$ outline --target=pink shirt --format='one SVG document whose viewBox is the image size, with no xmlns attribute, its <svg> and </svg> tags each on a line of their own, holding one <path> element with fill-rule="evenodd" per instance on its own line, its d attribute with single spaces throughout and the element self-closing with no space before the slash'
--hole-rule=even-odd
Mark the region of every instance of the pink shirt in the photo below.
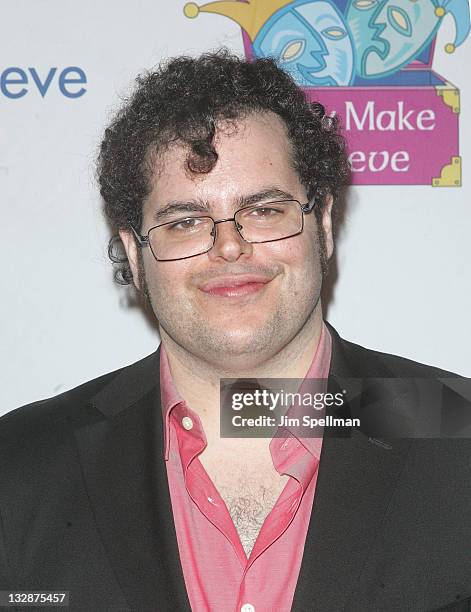
<svg viewBox="0 0 471 612">
<path fill-rule="evenodd" d="M 193 612 L 233 612 L 290 611 L 298 578 L 314 498 L 322 438 L 298 438 L 290 429 L 284 429 L 285 437 L 273 437 L 269 446 L 274 466 L 277 471 L 290 477 L 273 508 L 264 522 L 248 560 L 226 505 L 197 457 L 206 446 L 206 439 L 199 416 L 192 411 L 178 393 L 173 383 L 165 350 L 161 344 L 160 371 L 166 466 L 180 558 L 188 596 Z M 328 378 L 331 355 L 331 336 L 323 324 L 320 340 L 306 378 Z"/>
</svg>

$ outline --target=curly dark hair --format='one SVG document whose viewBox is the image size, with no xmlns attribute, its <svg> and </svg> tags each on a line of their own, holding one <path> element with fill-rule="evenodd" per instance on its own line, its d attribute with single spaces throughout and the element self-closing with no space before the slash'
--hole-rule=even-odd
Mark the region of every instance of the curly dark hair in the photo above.
<svg viewBox="0 0 471 612">
<path fill-rule="evenodd" d="M 183 56 L 171 59 L 159 66 L 157 70 L 143 74 L 136 79 L 137 87 L 105 131 L 97 163 L 98 178 L 105 211 L 113 231 L 108 250 L 111 260 L 116 264 L 115 279 L 122 284 L 130 284 L 132 274 L 118 234 L 119 229 L 141 228 L 143 202 L 151 190 L 152 166 L 150 159 L 153 153 L 161 154 L 172 141 L 188 146 L 187 169 L 193 173 L 209 173 L 219 157 L 213 145 L 218 120 L 239 120 L 251 113 L 272 111 L 284 121 L 293 151 L 293 164 L 310 199 L 315 198 L 315 213 L 319 221 L 328 194 L 333 197 L 335 207 L 342 187 L 348 183 L 350 174 L 344 137 L 340 134 L 337 118 L 326 116 L 324 107 L 320 103 L 307 101 L 305 95 L 288 74 L 281 70 L 273 59 L 265 58 L 249 62 L 223 49 L 196 57 Z"/>
</svg>

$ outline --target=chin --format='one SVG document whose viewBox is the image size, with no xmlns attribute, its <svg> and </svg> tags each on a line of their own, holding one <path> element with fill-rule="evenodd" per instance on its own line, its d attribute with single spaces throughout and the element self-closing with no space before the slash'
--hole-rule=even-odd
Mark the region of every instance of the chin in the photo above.
<svg viewBox="0 0 471 612">
<path fill-rule="evenodd" d="M 216 354 L 220 359 L 224 359 L 228 357 L 244 357 L 246 361 L 248 357 L 259 355 L 258 360 L 262 355 L 266 357 L 276 352 L 276 348 L 282 339 L 279 330 L 274 334 L 260 326 L 255 327 L 251 326 L 244 329 L 227 327 L 221 335 L 221 333 L 209 334 L 206 338 L 205 347 L 209 353 Z"/>
</svg>

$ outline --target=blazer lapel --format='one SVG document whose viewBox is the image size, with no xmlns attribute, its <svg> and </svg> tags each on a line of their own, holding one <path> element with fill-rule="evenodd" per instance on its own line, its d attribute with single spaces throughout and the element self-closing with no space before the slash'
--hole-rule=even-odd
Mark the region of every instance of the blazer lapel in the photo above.
<svg viewBox="0 0 471 612">
<path fill-rule="evenodd" d="M 410 440 L 394 440 L 393 445 L 381 445 L 354 428 L 350 437 L 324 437 L 312 514 L 305 545 L 304 553 L 292 609 L 297 612 L 311 611 L 332 612 L 348 609 L 350 598 L 354 593 L 361 571 L 385 514 L 391 495 L 398 480 L 410 446 Z M 360 377 L 361 363 L 350 364 L 347 358 L 339 335 L 329 326 L 333 341 L 333 348 L 330 384 L 334 384 L 334 378 Z"/>
<path fill-rule="evenodd" d="M 178 550 L 164 459 L 159 377 L 160 350 L 118 374 L 80 413 L 75 424 L 75 435 L 90 502 L 104 547 L 130 609 L 147 609 L 172 610 L 190 611 Z M 353 429 L 351 438 L 325 437 L 321 454 L 315 499 L 292 611 L 336 612 L 346 609 L 368 554 L 384 516 L 391 495 L 405 461 L 410 444 L 408 440 L 396 440 L 389 449 L 370 442 L 364 434 Z M 331 377 L 358 377 L 358 362 L 354 367 L 344 353 L 341 339 L 330 326 L 333 342 Z"/>
<path fill-rule="evenodd" d="M 76 423 L 75 434 L 90 502 L 104 547 L 118 582 L 131 609 L 190 610 L 180 562 L 163 453 L 163 440 L 159 377 L 160 350 L 154 354 L 121 372 L 92 400 L 86 424 Z"/>
</svg>

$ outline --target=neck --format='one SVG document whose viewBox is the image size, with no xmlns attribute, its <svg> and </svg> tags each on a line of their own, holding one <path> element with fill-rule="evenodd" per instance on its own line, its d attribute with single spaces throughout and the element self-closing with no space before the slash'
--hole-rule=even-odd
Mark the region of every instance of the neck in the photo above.
<svg viewBox="0 0 471 612">
<path fill-rule="evenodd" d="M 198 413 L 208 438 L 219 436 L 220 378 L 304 378 L 308 371 L 319 343 L 323 322 L 320 301 L 305 325 L 289 344 L 281 348 L 276 354 L 264 359 L 260 355 L 256 355 L 257 362 L 247 360 L 244 366 L 223 368 L 209 359 L 189 352 L 178 344 L 161 327 L 160 331 L 161 339 L 167 355 L 170 370 L 176 389 L 191 409 Z"/>
</svg>

